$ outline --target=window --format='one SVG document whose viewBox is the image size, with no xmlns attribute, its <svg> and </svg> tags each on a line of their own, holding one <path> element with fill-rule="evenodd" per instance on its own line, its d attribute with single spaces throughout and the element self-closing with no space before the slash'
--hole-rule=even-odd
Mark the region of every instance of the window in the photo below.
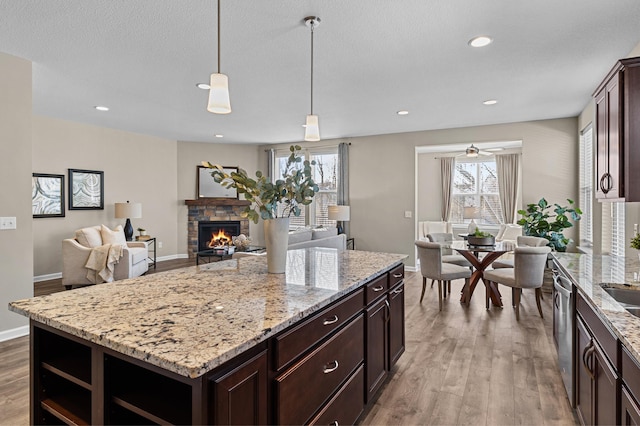
<svg viewBox="0 0 640 426">
<path fill-rule="evenodd" d="M 579 176 L 580 180 L 579 207 L 583 213 L 579 223 L 580 231 L 580 240 L 579 245 L 585 247 L 593 247 L 593 218 L 592 211 L 593 189 L 593 151 L 592 126 L 588 125 L 581 133 L 580 138 L 580 155 Z"/>
<path fill-rule="evenodd" d="M 465 207 L 478 207 L 479 219 L 474 219 L 478 224 L 497 225 L 501 223 L 502 214 L 499 196 L 497 170 L 495 158 L 466 158 L 456 160 L 452 193 L 452 200 L 450 221 L 457 223 L 465 223 L 463 212 Z"/>
<path fill-rule="evenodd" d="M 303 160 L 308 159 L 316 162 L 315 166 L 312 166 L 313 178 L 319 187 L 319 191 L 314 197 L 312 203 L 308 206 L 303 206 L 300 216 L 296 217 L 292 215 L 290 217 L 290 227 L 298 227 L 307 225 L 320 226 L 326 226 L 335 227 L 336 222 L 328 219 L 328 205 L 337 205 L 338 171 L 338 163 L 339 159 L 337 146 L 328 148 L 304 150 L 301 154 Z M 287 150 L 278 150 L 275 155 L 274 175 L 278 178 L 282 178 L 282 174 L 291 151 Z M 282 209 L 279 209 L 278 214 L 282 214 Z"/>
</svg>

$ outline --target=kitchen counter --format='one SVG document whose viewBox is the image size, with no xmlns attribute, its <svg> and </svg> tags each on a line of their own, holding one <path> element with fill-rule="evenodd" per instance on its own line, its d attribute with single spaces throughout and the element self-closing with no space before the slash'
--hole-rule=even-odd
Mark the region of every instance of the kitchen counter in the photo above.
<svg viewBox="0 0 640 426">
<path fill-rule="evenodd" d="M 640 364 L 640 319 L 627 311 L 620 304 L 604 291 L 600 283 L 606 283 L 611 287 L 635 288 L 640 291 L 640 283 L 637 276 L 640 271 L 640 262 L 637 256 L 623 258 L 616 256 L 567 253 L 553 253 L 554 257 L 559 261 L 560 265 L 585 297 L 594 305 L 602 319 L 611 329 Z"/>
<path fill-rule="evenodd" d="M 311 248 L 288 251 L 286 275 L 268 274 L 265 256 L 246 257 L 176 270 L 13 302 L 9 304 L 9 309 L 35 321 L 186 377 L 199 377 L 352 291 L 404 261 L 407 255 L 356 251 L 339 251 L 332 249 Z"/>
</svg>

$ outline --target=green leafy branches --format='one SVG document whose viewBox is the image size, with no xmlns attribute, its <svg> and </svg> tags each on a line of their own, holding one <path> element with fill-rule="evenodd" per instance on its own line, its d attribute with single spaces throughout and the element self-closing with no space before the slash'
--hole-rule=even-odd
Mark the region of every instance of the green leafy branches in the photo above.
<svg viewBox="0 0 640 426">
<path fill-rule="evenodd" d="M 580 220 L 582 212 L 578 207 L 574 207 L 574 201 L 567 199 L 569 206 L 562 206 L 558 204 L 549 204 L 546 199 L 542 198 L 537 204 L 528 204 L 526 210 L 519 210 L 518 213 L 523 217 L 516 222 L 523 227 L 525 235 L 534 236 L 545 238 L 549 241 L 549 246 L 553 247 L 556 251 L 564 252 L 571 239 L 564 236 L 563 230 L 573 226 L 570 220 L 576 221 Z"/>
<path fill-rule="evenodd" d="M 630 247 L 636 249 L 640 250 L 640 234 L 636 234 L 631 240 L 630 243 Z"/>
<path fill-rule="evenodd" d="M 227 188 L 235 188 L 239 194 L 243 194 L 245 199 L 253 203 L 243 211 L 242 215 L 257 224 L 259 218 L 270 219 L 278 217 L 278 206 L 283 205 L 282 217 L 297 216 L 301 214 L 301 207 L 310 204 L 313 198 L 319 189 L 313 179 L 311 166 L 315 164 L 315 161 L 303 160 L 300 155 L 301 147 L 292 145 L 282 177 L 274 182 L 260 171 L 255 172 L 256 179 L 249 177 L 246 171 L 238 167 L 238 172 L 225 173 L 220 165 L 203 162 L 204 166 L 210 168 L 214 181 Z"/>
</svg>

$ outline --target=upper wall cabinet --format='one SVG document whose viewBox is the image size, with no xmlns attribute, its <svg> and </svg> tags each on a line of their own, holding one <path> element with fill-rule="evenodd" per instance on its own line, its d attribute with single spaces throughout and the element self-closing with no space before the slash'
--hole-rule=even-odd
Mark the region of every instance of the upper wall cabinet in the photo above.
<svg viewBox="0 0 640 426">
<path fill-rule="evenodd" d="M 600 201 L 624 201 L 629 202 L 640 201 L 640 57 L 619 60 L 594 93 L 596 132 L 596 198 Z"/>
</svg>

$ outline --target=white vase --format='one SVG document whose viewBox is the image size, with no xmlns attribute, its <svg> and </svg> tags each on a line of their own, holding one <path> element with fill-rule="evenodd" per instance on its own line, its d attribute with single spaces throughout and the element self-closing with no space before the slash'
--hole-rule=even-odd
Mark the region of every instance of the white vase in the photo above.
<svg viewBox="0 0 640 426">
<path fill-rule="evenodd" d="M 264 233 L 266 245 L 266 252 L 268 268 L 268 273 L 281 274 L 286 272 L 286 264 L 288 244 L 289 218 L 282 218 L 268 219 L 264 220 Z"/>
</svg>

